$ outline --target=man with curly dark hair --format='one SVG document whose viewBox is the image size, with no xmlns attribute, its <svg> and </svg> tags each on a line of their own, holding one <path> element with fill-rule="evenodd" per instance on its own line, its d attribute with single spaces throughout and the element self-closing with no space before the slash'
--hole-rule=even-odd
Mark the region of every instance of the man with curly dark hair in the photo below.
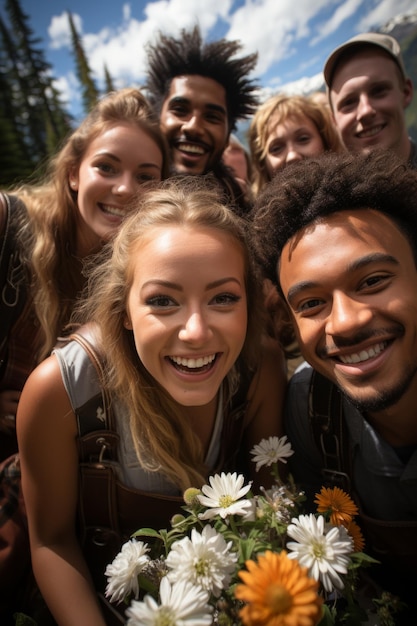
<svg viewBox="0 0 417 626">
<path fill-rule="evenodd" d="M 245 214 L 248 208 L 241 189 L 222 162 L 222 155 L 231 133 L 236 127 L 237 121 L 253 114 L 258 103 L 256 94 L 257 86 L 249 77 L 256 64 L 257 54 L 240 57 L 236 56 L 242 47 L 240 42 L 223 39 L 211 42 L 203 42 L 200 30 L 196 25 L 191 31 L 182 30 L 178 38 L 159 33 L 157 41 L 148 45 L 148 66 L 146 86 L 150 99 L 160 117 L 161 128 L 167 139 L 171 151 L 172 167 L 175 173 L 197 175 L 212 173 L 220 180 L 228 198 Z"/>
<path fill-rule="evenodd" d="M 295 451 L 291 469 L 296 480 L 304 487 L 311 502 L 324 483 L 341 487 L 353 495 L 359 508 L 361 525 L 366 538 L 366 551 L 371 553 L 383 564 L 372 568 L 381 585 L 407 601 L 411 612 L 397 618 L 395 624 L 413 624 L 417 611 L 414 585 L 417 556 L 417 174 L 401 160 L 386 151 L 375 151 L 366 155 L 350 154 L 324 156 L 299 162 L 278 173 L 257 199 L 253 222 L 255 245 L 269 278 L 275 281 L 291 316 L 301 352 L 306 362 L 291 378 L 286 404 L 286 431 Z"/>
</svg>

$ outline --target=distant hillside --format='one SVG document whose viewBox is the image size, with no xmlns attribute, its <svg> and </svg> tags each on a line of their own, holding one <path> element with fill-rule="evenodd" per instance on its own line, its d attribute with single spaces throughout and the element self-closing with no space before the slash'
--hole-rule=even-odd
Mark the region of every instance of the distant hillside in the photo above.
<svg viewBox="0 0 417 626">
<path fill-rule="evenodd" d="M 399 41 L 402 51 L 405 66 L 408 74 L 412 80 L 415 90 L 413 103 L 407 108 L 406 115 L 407 125 L 411 136 L 417 143 L 417 10 L 414 13 L 394 18 L 378 30 L 394 37 Z"/>
</svg>

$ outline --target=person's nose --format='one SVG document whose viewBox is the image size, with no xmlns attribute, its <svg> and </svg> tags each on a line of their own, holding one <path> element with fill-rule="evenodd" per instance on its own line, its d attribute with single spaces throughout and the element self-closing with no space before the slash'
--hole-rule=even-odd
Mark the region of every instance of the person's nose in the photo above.
<svg viewBox="0 0 417 626">
<path fill-rule="evenodd" d="M 203 311 L 199 310 L 195 310 L 189 313 L 182 327 L 179 332 L 179 338 L 180 340 L 188 343 L 203 344 L 211 337 L 212 333 L 210 326 Z"/>
<path fill-rule="evenodd" d="M 375 115 L 375 110 L 372 103 L 371 99 L 369 98 L 367 94 L 361 94 L 358 104 L 357 113 L 357 118 L 358 120 Z"/>
<path fill-rule="evenodd" d="M 118 177 L 113 186 L 112 190 L 114 195 L 121 196 L 130 196 L 134 194 L 139 187 L 139 183 L 135 178 L 129 174 L 125 174 L 119 177 Z"/>
<path fill-rule="evenodd" d="M 371 322 L 373 314 L 371 309 L 368 304 L 353 298 L 346 293 L 338 292 L 333 295 L 332 307 L 326 323 L 326 334 L 335 337 L 348 337 L 356 334 L 364 327 Z"/>
<path fill-rule="evenodd" d="M 286 158 L 286 163 L 288 164 L 293 162 L 302 160 L 302 156 L 296 148 L 294 144 L 289 144 L 287 149 Z"/>
<path fill-rule="evenodd" d="M 184 133 L 198 135 L 203 133 L 204 129 L 204 122 L 202 116 L 197 113 L 192 113 L 188 119 L 183 121 L 182 129 Z"/>
</svg>

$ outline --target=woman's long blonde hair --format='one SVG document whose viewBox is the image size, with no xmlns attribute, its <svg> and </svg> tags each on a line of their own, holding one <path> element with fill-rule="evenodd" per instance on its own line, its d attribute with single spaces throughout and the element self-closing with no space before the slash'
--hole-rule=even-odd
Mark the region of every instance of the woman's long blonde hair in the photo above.
<svg viewBox="0 0 417 626">
<path fill-rule="evenodd" d="M 92 141 L 108 128 L 121 122 L 136 125 L 150 136 L 161 150 L 163 157 L 163 178 L 168 174 L 168 155 L 165 142 L 150 105 L 138 89 L 126 88 L 109 94 L 99 101 L 82 123 L 66 140 L 63 147 L 49 163 L 47 175 L 39 184 L 21 185 L 9 191 L 19 197 L 27 207 L 29 218 L 21 228 L 20 235 L 31 276 L 35 313 L 42 330 L 43 343 L 38 356 L 39 361 L 50 352 L 70 317 L 76 299 L 85 282 L 82 272 L 82 260 L 76 257 L 76 226 L 78 217 L 77 194 L 69 187 L 69 172 L 79 167 L 85 153 Z"/>
<path fill-rule="evenodd" d="M 326 106 L 307 97 L 295 95 L 291 96 L 283 94 L 278 94 L 266 100 L 257 110 L 252 120 L 248 134 L 253 173 L 252 179 L 253 185 L 253 192 L 256 197 L 264 185 L 271 179 L 265 165 L 265 159 L 267 152 L 267 142 L 272 129 L 271 122 L 275 125 L 285 122 L 289 118 L 307 117 L 314 123 L 321 137 L 325 151 L 341 152 L 343 148 L 340 137 L 331 117 L 330 110 Z"/>
<path fill-rule="evenodd" d="M 79 308 L 77 314 L 78 321 L 92 321 L 100 331 L 101 347 L 105 360 L 107 372 L 106 384 L 111 394 L 121 399 L 127 408 L 130 416 L 130 426 L 137 454 L 142 466 L 150 471 L 160 472 L 172 483 L 182 490 L 190 486 L 199 486 L 204 482 L 205 470 L 201 444 L 179 406 L 145 369 L 138 356 L 131 331 L 126 329 L 127 302 L 132 283 L 135 257 L 140 250 L 141 243 L 155 227 L 175 226 L 207 227 L 227 233 L 241 248 L 245 263 L 245 284 L 247 296 L 248 323 L 245 341 L 240 358 L 250 370 L 256 368 L 263 322 L 263 299 L 259 289 L 261 285 L 247 239 L 247 229 L 241 219 L 223 204 L 216 190 L 207 186 L 205 177 L 193 176 L 186 180 L 170 180 L 140 198 L 137 211 L 126 220 L 113 242 L 112 247 L 107 246 L 103 254 L 103 262 L 92 271 L 89 280 L 88 296 Z M 235 365 L 226 380 L 226 403 L 236 389 L 238 375 Z"/>
</svg>

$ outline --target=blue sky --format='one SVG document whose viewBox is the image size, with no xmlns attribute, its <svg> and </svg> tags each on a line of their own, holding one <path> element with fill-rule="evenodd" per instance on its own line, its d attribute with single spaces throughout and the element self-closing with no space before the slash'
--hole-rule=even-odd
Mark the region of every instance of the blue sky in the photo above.
<svg viewBox="0 0 417 626">
<path fill-rule="evenodd" d="M 144 83 L 145 63 L 144 45 L 160 30 L 175 35 L 182 28 L 189 28 L 198 20 L 205 39 L 215 39 L 221 37 L 241 40 L 244 53 L 258 52 L 258 62 L 253 78 L 257 78 L 265 96 L 278 91 L 301 92 L 306 89 L 317 89 L 322 83 L 322 66 L 333 48 L 358 32 L 373 30 L 396 16 L 417 12 L 416 0 L 174 0 L 166 0 L 118 2 L 90 0 L 20 0 L 22 8 L 29 17 L 29 25 L 42 41 L 41 45 L 69 109 L 77 119 L 83 114 L 71 48 L 66 10 L 70 9 L 87 54 L 98 85 L 102 85 L 104 63 L 118 86 L 139 86 Z M 0 0 L 1 14 L 4 18 L 4 0 Z"/>
</svg>

